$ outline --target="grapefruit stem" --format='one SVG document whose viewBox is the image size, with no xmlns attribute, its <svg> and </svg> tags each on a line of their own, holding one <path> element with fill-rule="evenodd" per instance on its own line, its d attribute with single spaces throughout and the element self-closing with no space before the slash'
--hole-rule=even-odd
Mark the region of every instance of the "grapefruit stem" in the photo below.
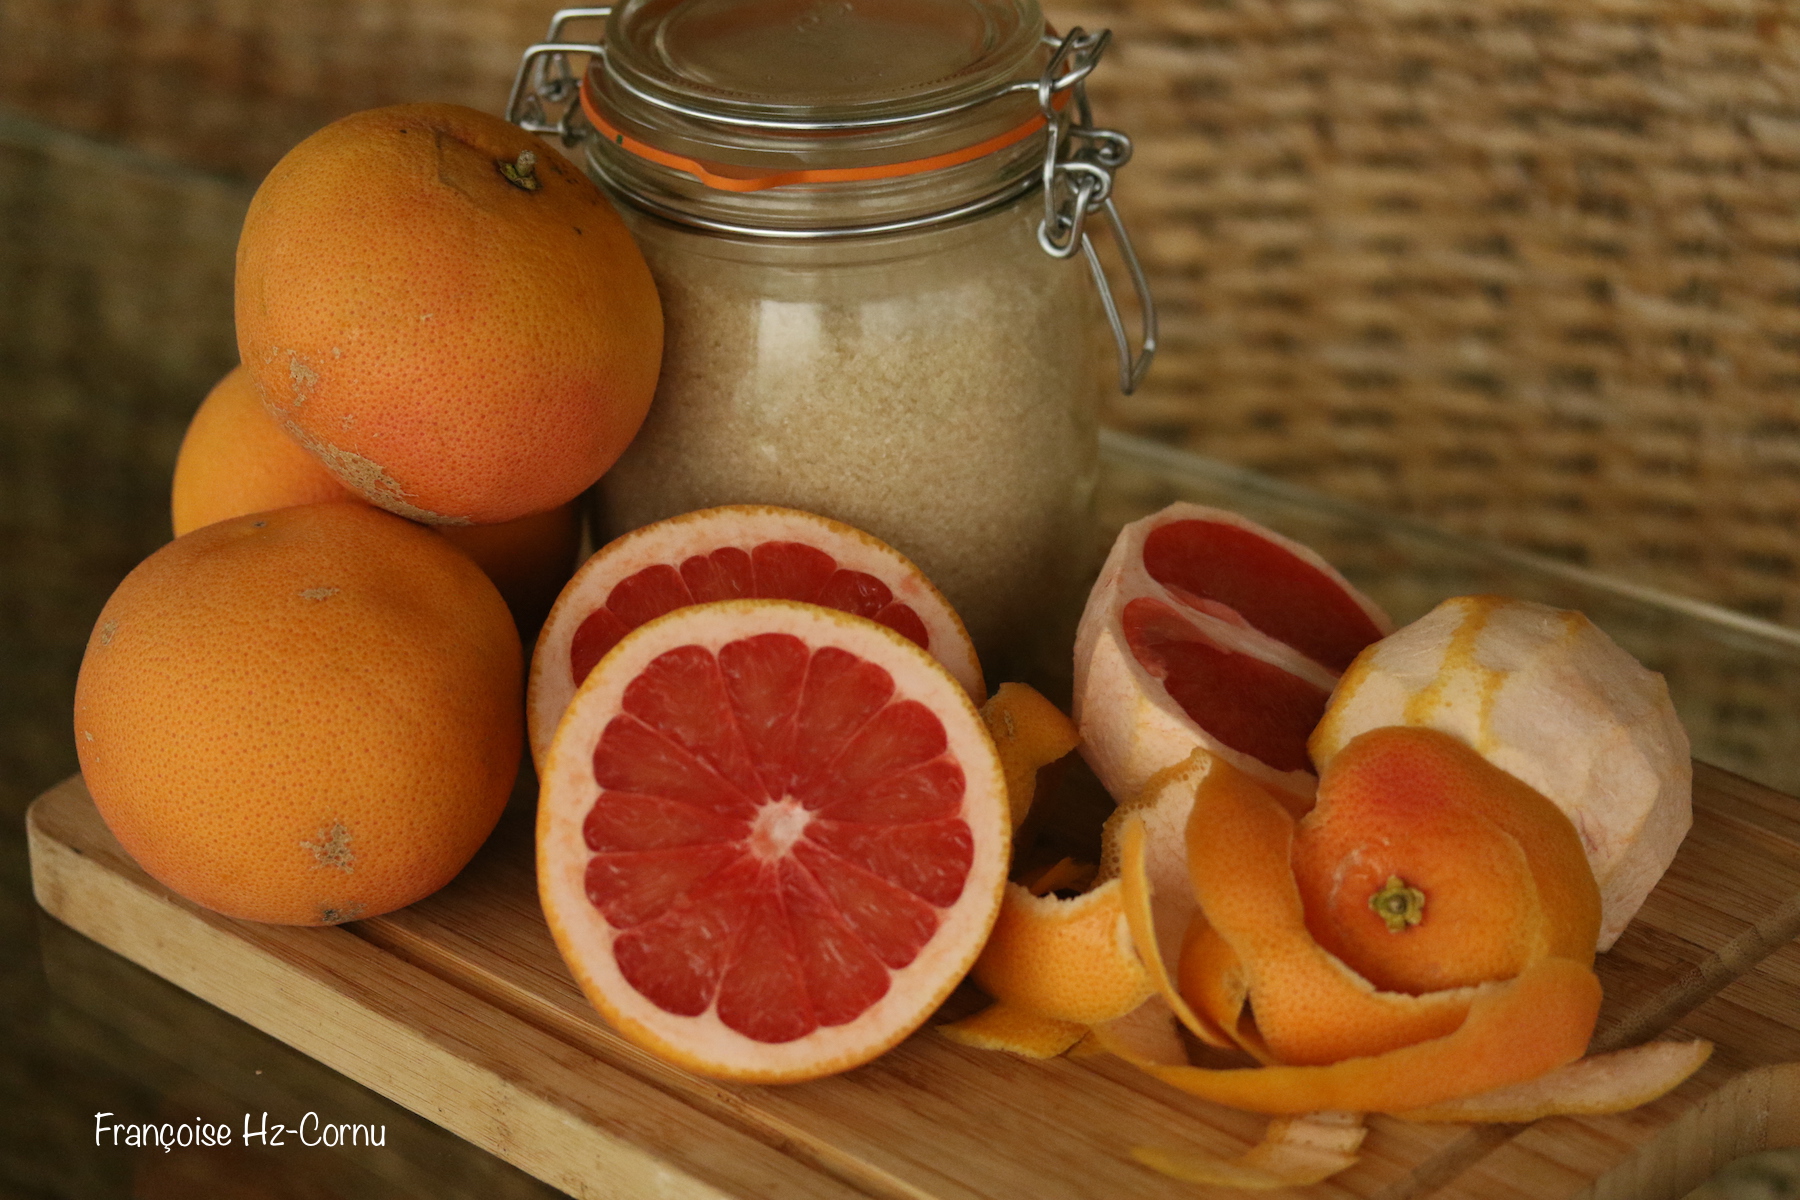
<svg viewBox="0 0 1800 1200">
<path fill-rule="evenodd" d="M 1370 909 L 1380 916 L 1391 934 L 1398 934 L 1422 922 L 1426 896 L 1422 891 L 1411 887 L 1398 875 L 1390 875 L 1381 889 L 1370 896 L 1368 903 Z"/>
</svg>

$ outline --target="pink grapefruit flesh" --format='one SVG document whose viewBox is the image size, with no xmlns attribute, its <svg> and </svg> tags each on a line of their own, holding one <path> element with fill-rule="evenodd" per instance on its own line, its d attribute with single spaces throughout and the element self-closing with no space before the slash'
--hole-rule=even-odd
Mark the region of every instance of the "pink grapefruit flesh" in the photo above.
<svg viewBox="0 0 1800 1200">
<path fill-rule="evenodd" d="M 801 603 L 749 600 L 685 607 L 628 635 L 583 684 L 548 758 L 540 817 L 540 886 L 560 947 L 598 1008 L 625 1032 L 692 1070 L 738 1078 L 803 1078 L 856 1064 L 915 1028 L 970 965 L 997 912 L 1010 820 L 998 758 L 966 693 L 915 644 L 873 622 Z"/>
<path fill-rule="evenodd" d="M 572 696 L 598 662 L 632 630 L 663 615 L 691 605 L 741 599 L 778 599 L 814 604 L 868 619 L 895 631 L 943 663 L 978 705 L 986 698 L 985 682 L 968 636 L 954 610 L 917 568 L 891 547 L 853 527 L 803 511 L 763 505 L 731 505 L 684 514 L 622 535 L 589 558 L 566 584 L 541 633 L 531 664 L 528 710 L 533 758 L 540 761 Z"/>
</svg>

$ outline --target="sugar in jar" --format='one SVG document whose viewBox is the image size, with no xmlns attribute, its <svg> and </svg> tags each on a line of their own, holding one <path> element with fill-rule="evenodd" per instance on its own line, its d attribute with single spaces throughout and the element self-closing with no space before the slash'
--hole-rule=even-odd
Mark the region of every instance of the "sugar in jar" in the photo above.
<svg viewBox="0 0 1800 1200">
<path fill-rule="evenodd" d="M 565 10 L 523 62 L 508 116 L 540 132 L 560 134 L 620 207 L 651 267 L 665 312 L 665 351 L 657 394 L 641 432 L 598 487 L 604 535 L 694 509 L 744 501 L 805 508 L 861 527 L 910 556 L 959 610 L 992 677 L 1021 674 L 1050 613 L 1069 612 L 1088 560 L 1097 455 L 1096 413 L 1109 317 L 1127 391 L 1142 374 L 1154 345 L 1154 312 L 1110 197 L 1113 174 L 1130 152 L 1123 135 L 1092 127 L 1082 84 L 1106 45 L 1106 34 L 1048 32 L 1033 0 L 631 0 L 617 8 Z M 1090 214 L 1119 237 L 1144 315 L 1143 345 L 1134 358 L 1088 234 Z M 605 16 L 604 42 L 561 41 L 566 25 Z"/>
</svg>

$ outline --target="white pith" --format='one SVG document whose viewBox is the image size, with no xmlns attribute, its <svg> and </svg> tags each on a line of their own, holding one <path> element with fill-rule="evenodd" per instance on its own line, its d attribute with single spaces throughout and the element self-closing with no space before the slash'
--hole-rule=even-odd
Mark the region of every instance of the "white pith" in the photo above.
<svg viewBox="0 0 1800 1200">
<path fill-rule="evenodd" d="M 811 813 L 793 797 L 785 796 L 762 805 L 753 819 L 748 841 L 752 853 L 762 860 L 772 862 L 781 859 L 803 835 L 806 827 L 811 822 Z"/>
<path fill-rule="evenodd" d="M 931 651 L 978 705 L 986 700 L 985 680 L 960 619 L 945 599 L 909 560 L 876 538 L 841 522 L 803 511 L 765 505 L 739 505 L 694 511 L 623 534 L 592 555 L 565 585 L 542 628 L 531 662 L 528 689 L 529 740 L 534 762 L 540 765 L 565 708 L 576 692 L 569 666 L 574 635 L 586 617 L 603 605 L 617 583 L 652 565 L 665 564 L 678 568 L 685 559 L 732 545 L 747 550 L 766 541 L 792 541 L 811 545 L 831 555 L 841 568 L 866 573 L 880 580 L 892 592 L 894 601 L 910 606 L 926 628 Z"/>
<path fill-rule="evenodd" d="M 936 660 L 895 632 L 859 617 L 791 601 L 739 600 L 682 608 L 630 632 L 598 665 L 567 708 L 541 764 L 538 853 L 540 899 L 560 952 L 591 1002 L 621 1033 L 672 1060 L 721 1077 L 768 1081 L 809 1078 L 866 1062 L 919 1026 L 970 968 L 997 917 L 1010 850 L 1010 816 L 999 758 L 969 696 Z M 585 871 L 590 855 L 581 826 L 599 791 L 592 774 L 592 751 L 607 723 L 619 712 L 625 687 L 657 656 L 678 646 L 699 645 L 716 654 L 724 644 L 764 633 L 790 633 L 814 651 L 834 645 L 885 669 L 895 681 L 894 699 L 918 699 L 942 720 L 950 753 L 964 770 L 965 790 L 961 815 L 973 839 L 973 857 L 961 896 L 912 963 L 891 973 L 888 993 L 845 1025 L 822 1027 L 790 1043 L 757 1042 L 723 1025 L 713 1009 L 693 1018 L 668 1013 L 641 996 L 620 974 L 610 948 L 618 934 L 585 896 Z M 799 818 L 780 815 L 780 800 L 766 807 L 772 843 L 798 831 Z"/>
<path fill-rule="evenodd" d="M 1255 779 L 1308 799 L 1316 792 L 1316 776 L 1304 770 L 1280 771 L 1224 744 L 1194 722 L 1155 677 L 1138 662 L 1123 634 L 1122 615 L 1127 602 L 1143 596 L 1166 603 L 1217 644 L 1268 663 L 1331 692 L 1338 676 L 1291 647 L 1247 625 L 1198 608 L 1153 578 L 1143 566 L 1143 546 L 1150 533 L 1163 525 L 1194 519 L 1242 528 L 1286 550 L 1325 575 L 1358 605 L 1384 635 L 1392 629 L 1391 619 L 1312 550 L 1234 513 L 1179 501 L 1121 530 L 1094 586 L 1079 624 L 1075 649 L 1073 717 L 1082 735 L 1081 752 L 1112 797 L 1122 802 L 1135 798 L 1154 774 L 1183 762 L 1197 746 L 1219 755 Z"/>
</svg>

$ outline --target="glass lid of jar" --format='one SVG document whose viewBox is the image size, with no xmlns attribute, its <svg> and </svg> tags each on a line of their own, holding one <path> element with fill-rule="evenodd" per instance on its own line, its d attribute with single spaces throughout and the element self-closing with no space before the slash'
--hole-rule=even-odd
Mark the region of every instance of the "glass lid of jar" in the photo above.
<svg viewBox="0 0 1800 1200">
<path fill-rule="evenodd" d="M 826 124 L 912 120 L 976 97 L 1013 78 L 1037 56 L 1044 27 L 1035 0 L 630 0 L 614 9 L 607 37 L 609 70 L 623 86 L 659 108 L 696 110 L 715 120 Z"/>
<path fill-rule="evenodd" d="M 592 57 L 582 89 L 582 107 L 604 138 L 635 152 L 676 156 L 709 180 L 820 168 L 857 169 L 922 160 L 1000 140 L 1021 140 L 1042 126 L 1035 86 L 1049 53 L 1037 0 L 628 0 L 609 15 L 604 53 Z"/>
</svg>

